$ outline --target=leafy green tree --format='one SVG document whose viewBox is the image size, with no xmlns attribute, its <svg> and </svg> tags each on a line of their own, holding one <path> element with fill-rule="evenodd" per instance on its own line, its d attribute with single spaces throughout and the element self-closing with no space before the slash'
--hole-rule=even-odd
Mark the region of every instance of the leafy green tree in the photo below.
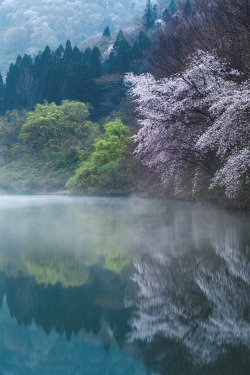
<svg viewBox="0 0 250 375">
<path fill-rule="evenodd" d="M 37 104 L 34 112 L 29 112 L 28 114 L 27 121 L 23 125 L 20 134 L 20 139 L 37 151 L 41 150 L 45 148 L 52 149 L 60 142 L 63 131 L 63 126 L 65 122 L 65 116 L 61 108 L 54 103 L 49 104 L 48 102 L 44 102 L 44 104 Z"/>
<path fill-rule="evenodd" d="M 27 114 L 27 112 L 25 111 L 11 110 L 13 111 L 7 111 L 5 115 L 5 116 L 0 117 L 0 138 L 1 144 L 4 149 L 4 151 L 6 151 L 10 152 L 13 146 L 13 145 L 17 144 L 19 140 L 19 136 L 21 129 L 22 125 L 26 122 Z"/>
<path fill-rule="evenodd" d="M 94 142 L 100 135 L 100 129 L 98 124 L 91 121 L 89 121 L 91 107 L 87 104 L 80 102 L 64 100 L 60 106 L 65 116 L 64 133 L 64 139 L 61 145 L 61 149 L 63 153 L 70 156 L 76 156 L 77 152 L 82 155 L 88 153 Z"/>
<path fill-rule="evenodd" d="M 34 112 L 29 112 L 26 120 L 21 129 L 20 138 L 23 142 L 36 151 L 40 151 L 44 150 L 51 151 L 60 151 L 67 155 L 74 156 L 76 155 L 77 151 L 90 147 L 99 134 L 99 126 L 88 120 L 90 113 L 90 106 L 84 103 L 64 100 L 61 106 L 57 106 L 54 102 L 50 103 L 46 102 L 37 105 Z"/>
<path fill-rule="evenodd" d="M 85 159 L 76 171 L 75 175 L 67 182 L 67 187 L 75 191 L 87 191 L 90 193 L 117 194 L 124 194 L 128 193 L 130 185 L 129 176 L 129 163 L 131 158 L 129 132 L 128 128 L 118 119 L 117 120 L 110 122 L 104 126 L 105 130 L 105 135 L 103 139 L 98 139 L 94 144 L 94 150 L 86 161 Z"/>
</svg>

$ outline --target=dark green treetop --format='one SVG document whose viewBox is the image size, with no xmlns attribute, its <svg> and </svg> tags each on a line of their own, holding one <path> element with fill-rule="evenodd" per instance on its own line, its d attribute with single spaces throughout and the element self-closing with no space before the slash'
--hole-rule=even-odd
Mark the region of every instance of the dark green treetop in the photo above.
<svg viewBox="0 0 250 375">
<path fill-rule="evenodd" d="M 104 31 L 103 33 L 103 37 L 110 37 L 111 35 L 109 27 L 107 26 Z"/>
</svg>

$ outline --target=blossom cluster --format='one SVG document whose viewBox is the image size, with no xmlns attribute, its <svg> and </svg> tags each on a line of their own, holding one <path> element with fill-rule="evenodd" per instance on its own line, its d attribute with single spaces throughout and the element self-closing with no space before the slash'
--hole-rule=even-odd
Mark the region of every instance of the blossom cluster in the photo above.
<svg viewBox="0 0 250 375">
<path fill-rule="evenodd" d="M 249 91 L 249 81 L 242 81 L 239 71 L 230 69 L 225 61 L 220 60 L 215 53 L 199 51 L 190 61 L 185 71 L 167 78 L 157 79 L 151 74 L 144 74 L 137 76 L 130 73 L 125 78 L 125 83 L 128 87 L 128 93 L 131 97 L 136 109 L 136 113 L 140 127 L 139 131 L 133 138 L 137 145 L 135 153 L 145 164 L 159 172 L 166 187 L 171 186 L 178 195 L 187 177 L 193 179 L 193 185 L 198 185 L 197 176 L 201 176 L 200 171 L 205 171 L 210 179 L 210 189 L 220 185 L 225 188 L 226 195 L 230 198 L 236 197 L 240 190 L 242 185 L 248 181 L 247 177 L 249 170 L 249 120 L 250 114 Z"/>
</svg>

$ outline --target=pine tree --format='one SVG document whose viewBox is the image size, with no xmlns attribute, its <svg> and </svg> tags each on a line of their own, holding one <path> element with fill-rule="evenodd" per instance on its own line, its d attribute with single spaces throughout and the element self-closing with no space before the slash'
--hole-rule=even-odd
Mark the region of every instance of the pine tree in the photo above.
<svg viewBox="0 0 250 375">
<path fill-rule="evenodd" d="M 185 16 L 190 16 L 192 12 L 192 9 L 190 0 L 187 0 L 184 7 L 184 12 Z"/>
<path fill-rule="evenodd" d="M 40 56 L 39 54 L 35 60 L 34 67 L 34 78 L 38 81 L 39 93 L 38 101 L 41 102 L 45 99 L 47 98 L 48 92 L 48 87 L 50 86 L 50 82 L 49 81 L 52 77 L 50 72 L 51 68 L 52 60 L 52 55 L 49 46 L 46 46 L 45 50 L 44 50 Z"/>
<path fill-rule="evenodd" d="M 58 45 L 60 46 L 56 49 L 54 56 L 55 56 L 55 61 L 57 62 L 61 60 L 63 56 L 64 50 L 63 46 L 62 45 Z"/>
<path fill-rule="evenodd" d="M 81 53 L 79 49 L 75 46 L 73 49 L 72 54 L 72 60 L 75 62 L 73 63 L 77 63 L 81 64 Z"/>
<path fill-rule="evenodd" d="M 170 11 L 169 9 L 165 9 L 162 14 L 162 18 L 166 23 L 170 20 L 171 16 Z"/>
<path fill-rule="evenodd" d="M 155 4 L 152 9 L 152 18 L 153 26 L 154 24 L 158 17 L 157 18 L 158 12 L 157 5 Z"/>
<path fill-rule="evenodd" d="M 138 45 L 138 43 L 136 40 L 132 47 L 131 52 L 131 58 L 134 59 L 138 59 L 142 57 L 141 51 Z"/>
<path fill-rule="evenodd" d="M 105 37 L 109 38 L 111 35 L 109 27 L 107 26 L 104 31 L 103 33 L 103 37 Z"/>
<path fill-rule="evenodd" d="M 143 18 L 143 24 L 146 29 L 147 30 L 151 28 L 154 24 L 156 17 L 155 19 L 155 15 L 156 7 L 154 11 L 151 2 L 151 0 L 148 0 L 146 6 Z"/>
<path fill-rule="evenodd" d="M 101 65 L 100 58 L 101 54 L 99 48 L 95 47 L 94 47 L 90 57 L 89 68 L 90 73 L 93 78 L 96 78 L 100 76 L 101 74 Z"/>
<path fill-rule="evenodd" d="M 115 42 L 113 46 L 114 52 L 115 50 L 117 54 L 120 54 L 126 51 L 126 52 L 130 50 L 130 46 L 123 34 L 123 32 L 121 29 L 118 34 Z"/>
<path fill-rule="evenodd" d="M 24 108 L 30 111 L 37 100 L 38 94 L 38 80 L 34 76 L 33 62 L 30 55 L 25 54 L 21 62 L 20 59 L 19 74 L 19 78 L 17 86 L 18 100 L 18 107 Z"/>
<path fill-rule="evenodd" d="M 150 46 L 150 40 L 146 34 L 145 34 L 142 30 L 139 34 L 137 41 L 138 41 L 138 45 L 140 49 L 141 50 L 143 51 L 148 49 Z"/>
<path fill-rule="evenodd" d="M 83 54 L 82 52 L 82 62 L 87 66 L 89 66 L 91 54 L 92 54 L 92 49 L 89 47 L 87 47 L 84 52 Z"/>
<path fill-rule="evenodd" d="M 73 52 L 72 49 L 71 42 L 68 40 L 67 40 L 65 49 L 63 59 L 66 61 L 68 61 L 72 59 Z"/>
<path fill-rule="evenodd" d="M 173 14 L 177 11 L 177 7 L 176 2 L 175 0 L 171 0 L 169 6 L 169 10 L 171 14 Z"/>
<path fill-rule="evenodd" d="M 113 46 L 113 52 L 110 54 L 107 65 L 108 65 L 108 70 L 113 73 L 123 73 L 129 70 L 129 62 L 131 54 L 131 49 L 129 44 L 123 34 L 122 30 L 120 30 L 118 34 L 115 42 Z"/>
<path fill-rule="evenodd" d="M 3 103 L 4 97 L 4 86 L 3 79 L 1 73 L 0 74 L 0 115 L 3 115 L 5 113 L 4 102 Z"/>
<path fill-rule="evenodd" d="M 9 68 L 6 79 L 5 101 L 5 106 L 6 110 L 12 110 L 18 108 L 18 91 L 17 89 L 19 81 L 20 75 L 20 69 L 22 64 L 22 60 L 21 56 L 18 56 L 15 64 L 12 63 Z"/>
</svg>

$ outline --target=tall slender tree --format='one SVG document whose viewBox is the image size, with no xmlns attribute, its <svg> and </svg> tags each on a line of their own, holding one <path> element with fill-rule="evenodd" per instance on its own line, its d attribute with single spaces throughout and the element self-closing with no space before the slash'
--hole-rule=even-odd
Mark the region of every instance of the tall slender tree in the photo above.
<svg viewBox="0 0 250 375">
<path fill-rule="evenodd" d="M 99 49 L 98 47 L 94 47 L 91 54 L 90 59 L 89 66 L 89 70 L 92 77 L 95 78 L 99 77 L 101 74 L 101 63 L 100 58 L 101 54 Z"/>
<path fill-rule="evenodd" d="M 156 7 L 154 10 L 152 6 L 151 0 L 148 0 L 146 6 L 143 18 L 143 24 L 146 29 L 147 30 L 151 28 L 154 24 L 156 17 L 155 19 L 155 15 Z"/>
</svg>

